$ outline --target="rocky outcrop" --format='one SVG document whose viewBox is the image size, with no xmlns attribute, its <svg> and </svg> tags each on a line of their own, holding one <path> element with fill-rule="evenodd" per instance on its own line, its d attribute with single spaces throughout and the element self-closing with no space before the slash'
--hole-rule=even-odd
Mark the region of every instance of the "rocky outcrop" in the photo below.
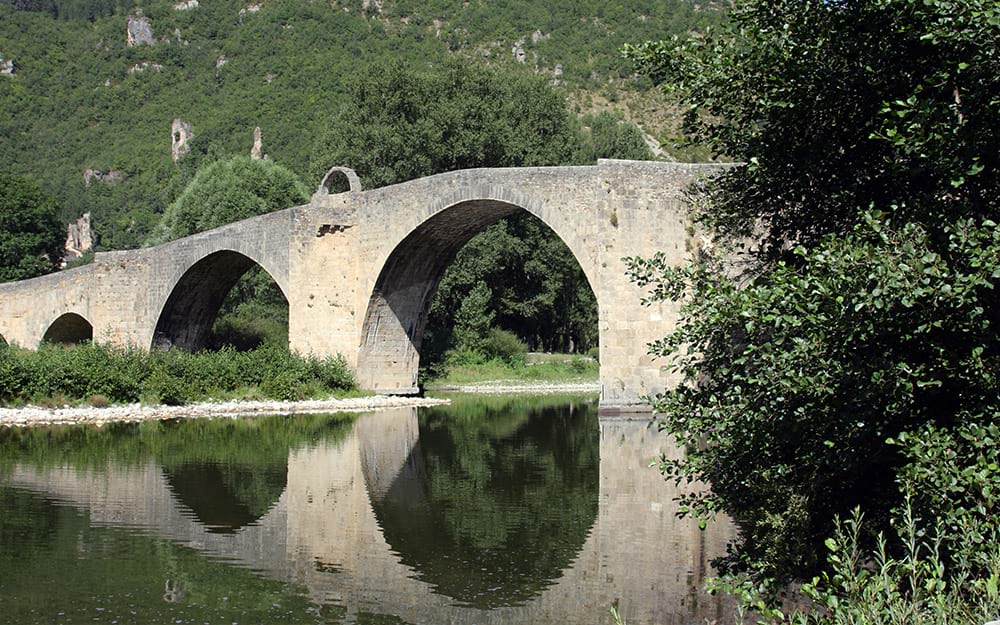
<svg viewBox="0 0 1000 625">
<path fill-rule="evenodd" d="M 127 24 L 127 47 L 133 47 L 143 45 L 153 45 L 155 42 L 150 22 L 148 18 L 141 16 L 129 16 Z"/>
<path fill-rule="evenodd" d="M 83 171 L 84 182 L 86 187 L 90 186 L 92 182 L 98 182 L 108 184 L 114 184 L 120 182 L 125 179 L 125 174 L 120 171 L 112 169 L 106 172 L 89 168 Z"/>
<path fill-rule="evenodd" d="M 173 6 L 174 10 L 180 11 L 184 11 L 191 10 L 199 6 L 199 0 L 188 0 L 177 3 Z"/>
<path fill-rule="evenodd" d="M 141 63 L 137 63 L 127 69 L 128 73 L 131 74 L 144 71 L 150 69 L 158 72 L 162 70 L 163 66 L 157 63 L 145 62 Z"/>
<path fill-rule="evenodd" d="M 524 39 L 520 39 L 514 43 L 511 51 L 515 59 L 518 63 L 525 64 L 526 62 L 526 52 L 524 48 Z"/>
<path fill-rule="evenodd" d="M 14 63 L 13 60 L 5 59 L 0 55 L 0 75 L 13 76 L 15 73 Z"/>
<path fill-rule="evenodd" d="M 179 119 L 174 119 L 171 128 L 171 132 L 172 148 L 171 146 L 172 160 L 175 162 L 190 152 L 190 141 L 193 137 L 193 130 L 191 124 Z"/>
<path fill-rule="evenodd" d="M 88 212 L 74 222 L 68 224 L 67 231 L 67 238 L 65 245 L 64 262 L 74 260 L 79 258 L 92 249 L 91 227 L 90 220 L 90 213 Z"/>
<path fill-rule="evenodd" d="M 252 160 L 266 160 L 267 156 L 263 153 L 262 144 L 262 135 L 260 127 L 255 127 L 253 135 L 253 145 L 251 149 L 250 156 Z"/>
<path fill-rule="evenodd" d="M 362 11 L 367 14 L 381 14 L 383 11 L 383 6 L 384 0 L 362 0 Z"/>
<path fill-rule="evenodd" d="M 248 14 L 253 14 L 261 11 L 262 5 L 258 3 L 253 3 L 239 10 L 239 17 L 241 21 L 244 16 Z"/>
<path fill-rule="evenodd" d="M 544 40 L 548 39 L 551 35 L 543 33 L 541 30 L 537 30 L 532 33 L 531 38 L 532 43 L 536 44 Z"/>
</svg>

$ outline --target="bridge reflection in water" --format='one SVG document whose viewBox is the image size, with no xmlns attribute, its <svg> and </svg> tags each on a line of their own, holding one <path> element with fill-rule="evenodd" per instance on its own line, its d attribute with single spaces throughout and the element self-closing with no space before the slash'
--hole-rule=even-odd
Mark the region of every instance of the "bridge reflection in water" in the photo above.
<svg viewBox="0 0 1000 625">
<path fill-rule="evenodd" d="M 92 525 L 135 528 L 191 547 L 207 555 L 305 588 L 313 602 L 346 608 L 348 622 L 359 613 L 391 614 L 408 623 L 590 623 L 607 621 L 607 607 L 617 600 L 628 623 L 674 625 L 729 620 L 731 605 L 700 592 L 712 558 L 722 553 L 734 530 L 724 522 L 704 530 L 675 516 L 677 489 L 647 465 L 661 453 L 679 453 L 648 422 L 597 420 L 595 405 L 579 404 L 574 407 L 535 411 L 526 417 L 505 419 L 501 413 L 463 422 L 445 409 L 419 414 L 412 408 L 362 415 L 345 436 L 289 449 L 285 466 L 248 467 L 214 462 L 171 465 L 155 461 L 96 469 L 42 468 L 21 462 L 9 471 L 5 484 L 87 511 Z"/>
</svg>

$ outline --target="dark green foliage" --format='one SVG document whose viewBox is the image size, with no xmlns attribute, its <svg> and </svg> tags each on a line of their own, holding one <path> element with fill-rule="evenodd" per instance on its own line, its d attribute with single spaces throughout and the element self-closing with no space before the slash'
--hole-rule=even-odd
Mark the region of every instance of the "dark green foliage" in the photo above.
<svg viewBox="0 0 1000 625">
<path fill-rule="evenodd" d="M 200 169 L 178 198 L 168 207 L 151 237 L 150 243 L 157 244 L 186 236 L 240 220 L 308 202 L 309 191 L 293 172 L 269 160 L 253 160 L 248 157 L 235 157 L 211 163 Z"/>
<path fill-rule="evenodd" d="M 685 300 L 680 329 L 653 347 L 653 354 L 672 357 L 688 383 L 654 401 L 668 429 L 690 448 L 687 460 L 663 464 L 672 477 L 710 481 L 714 493 L 694 495 L 684 503 L 702 517 L 721 510 L 735 518 L 744 532 L 731 564 L 765 578 L 787 579 L 812 572 L 823 563 L 823 539 L 833 534 L 834 519 L 860 505 L 871 533 L 888 530 L 893 511 L 903 505 L 896 478 L 917 494 L 919 509 L 946 526 L 944 560 L 970 557 L 959 543 L 967 519 L 985 519 L 976 532 L 995 531 L 996 504 L 990 493 L 946 486 L 957 473 L 961 484 L 991 463 L 980 447 L 1000 417 L 997 281 L 1000 277 L 999 182 L 995 144 L 1000 131 L 1000 7 L 994 2 L 854 0 L 844 2 L 751 0 L 738 6 L 731 29 L 687 44 L 650 44 L 629 53 L 690 104 L 689 128 L 718 151 L 746 162 L 708 186 L 697 218 L 718 237 L 720 255 L 707 254 L 688 268 L 668 269 L 662 257 L 631 263 L 635 278 L 652 287 L 651 300 Z M 751 235 L 763 241 L 737 275 L 725 255 L 742 249 L 741 239 Z M 985 510 L 968 515 L 943 503 L 953 496 L 962 510 Z M 892 436 L 906 442 L 905 449 L 886 442 Z"/>
<path fill-rule="evenodd" d="M 489 300 L 484 309 L 494 312 L 496 326 L 515 333 L 533 349 L 547 351 L 582 351 L 597 345 L 597 306 L 593 292 L 577 261 L 559 238 L 539 220 L 525 212 L 497 223 L 473 239 L 461 250 L 441 281 L 432 304 L 428 327 L 434 338 L 446 333 L 478 283 L 489 286 Z"/>
<path fill-rule="evenodd" d="M 519 339 L 516 334 L 497 328 L 491 328 L 482 346 L 483 353 L 489 358 L 499 360 L 513 367 L 525 365 L 528 346 Z"/>
<path fill-rule="evenodd" d="M 4 174 L 0 174 L 0 282 L 30 278 L 56 270 L 61 262 L 65 237 L 62 226 L 56 216 L 57 209 L 53 198 L 41 190 L 37 183 L 28 178 Z"/>
<path fill-rule="evenodd" d="M 483 70 L 457 60 L 432 69 L 396 62 L 377 67 L 350 83 L 348 103 L 334 115 L 326 134 L 317 145 L 312 172 L 318 178 L 332 164 L 344 164 L 353 167 L 368 186 L 381 186 L 442 172 L 475 167 L 550 165 L 570 162 L 579 142 L 563 96 L 548 85 L 546 79 L 515 70 Z"/>
<path fill-rule="evenodd" d="M 591 163 L 600 158 L 612 158 L 634 160 L 652 160 L 653 154 L 643 138 L 641 130 L 636 126 L 625 121 L 621 115 L 605 111 L 599 113 L 583 116 L 582 124 L 590 130 L 583 149 L 577 160 L 583 163 Z"/>
<path fill-rule="evenodd" d="M 19 11 L 30 11 L 47 13 L 53 17 L 66 20 L 88 20 L 93 21 L 98 18 L 125 12 L 135 6 L 133 0 L 0 0 L 0 4 L 7 4 Z"/>
<path fill-rule="evenodd" d="M 229 349 L 193 354 L 174 350 L 147 352 L 86 345 L 70 348 L 44 345 L 37 351 L 8 348 L 0 350 L 0 403 L 25 403 L 60 396 L 72 401 L 83 401 L 95 395 L 102 395 L 114 402 L 154 401 L 169 404 L 181 404 L 223 395 L 245 389 L 258 389 L 266 396 L 278 399 L 300 399 L 354 388 L 351 372 L 340 358 L 322 360 L 296 356 L 283 348 L 267 346 L 243 353 Z"/>
</svg>

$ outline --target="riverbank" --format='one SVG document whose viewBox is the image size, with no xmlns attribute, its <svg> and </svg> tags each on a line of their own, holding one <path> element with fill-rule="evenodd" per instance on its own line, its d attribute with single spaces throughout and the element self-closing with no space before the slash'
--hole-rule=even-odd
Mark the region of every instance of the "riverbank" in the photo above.
<svg viewBox="0 0 1000 625">
<path fill-rule="evenodd" d="M 89 424 L 100 425 L 117 422 L 132 422 L 156 420 L 251 416 L 345 412 L 368 412 L 393 408 L 426 406 L 448 404 L 451 400 L 440 398 L 394 397 L 388 396 L 367 396 L 338 399 L 330 399 L 295 401 L 246 401 L 202 402 L 178 406 L 131 404 L 98 408 L 92 407 L 75 407 L 49 408 L 37 406 L 27 406 L 15 408 L 0 408 L 0 427 L 23 427 L 76 424 Z"/>
<path fill-rule="evenodd" d="M 576 382 L 526 382 L 519 380 L 493 380 L 470 384 L 448 385 L 441 384 L 426 387 L 425 391 L 432 392 L 483 394 L 548 394 L 571 393 L 599 393 L 601 389 L 600 383 L 596 381 Z"/>
<path fill-rule="evenodd" d="M 599 390 L 599 363 L 593 358 L 572 354 L 555 354 L 529 353 L 524 362 L 511 363 L 495 359 L 477 363 L 447 363 L 437 376 L 424 378 L 425 389 L 470 392 L 479 392 L 478 388 L 504 386 L 513 389 L 528 388 L 530 393 L 532 387 L 563 386 L 567 385 L 585 387 L 584 392 Z"/>
</svg>

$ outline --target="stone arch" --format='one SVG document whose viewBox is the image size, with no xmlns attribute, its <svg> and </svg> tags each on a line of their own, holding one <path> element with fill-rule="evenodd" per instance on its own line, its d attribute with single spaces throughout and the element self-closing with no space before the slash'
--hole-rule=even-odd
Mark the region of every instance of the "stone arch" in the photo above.
<svg viewBox="0 0 1000 625">
<path fill-rule="evenodd" d="M 334 166 L 325 174 L 317 191 L 318 195 L 328 195 L 335 188 L 335 182 L 339 179 L 346 180 L 346 185 L 349 191 L 354 192 L 362 190 L 362 185 L 359 177 L 353 169 L 341 166 Z"/>
<path fill-rule="evenodd" d="M 42 342 L 47 343 L 75 344 L 93 340 L 93 325 L 86 319 L 77 313 L 69 312 L 60 316 L 51 323 L 43 335 Z"/>
<path fill-rule="evenodd" d="M 582 269 L 600 307 L 595 270 L 585 249 L 565 221 L 535 202 L 502 191 L 496 195 L 505 199 L 479 198 L 463 198 L 435 205 L 381 260 L 379 273 L 370 296 L 363 323 L 358 364 L 358 376 L 361 387 L 380 392 L 404 394 L 418 392 L 417 377 L 420 349 L 431 303 L 439 282 L 461 248 L 473 238 L 495 222 L 524 210 L 538 218 L 565 243 Z"/>
<path fill-rule="evenodd" d="M 161 309 L 153 335 L 152 348 L 176 347 L 189 351 L 196 351 L 205 347 L 215 318 L 226 297 L 242 276 L 253 267 L 259 266 L 274 280 L 274 274 L 256 260 L 240 252 L 224 249 L 208 254 L 192 264 L 176 279 L 172 281 L 169 295 Z M 287 293 L 281 283 L 275 280 L 286 299 Z"/>
</svg>

